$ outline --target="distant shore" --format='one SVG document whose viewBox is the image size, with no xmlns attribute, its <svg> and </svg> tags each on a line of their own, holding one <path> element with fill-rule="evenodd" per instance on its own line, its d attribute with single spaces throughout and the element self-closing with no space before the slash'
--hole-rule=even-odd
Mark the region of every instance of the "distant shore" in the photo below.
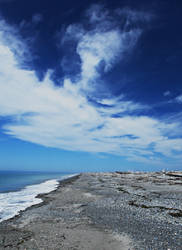
<svg viewBox="0 0 182 250">
<path fill-rule="evenodd" d="M 50 193 L 37 196 L 43 200 L 42 203 L 31 207 L 22 212 L 17 216 L 9 220 L 0 223 L 0 249 L 38 249 L 89 250 L 112 250 L 147 249 L 181 250 L 182 241 L 181 237 L 182 233 L 182 172 L 131 173 L 125 172 L 118 172 L 114 173 L 84 173 L 62 181 L 57 189 Z"/>
</svg>

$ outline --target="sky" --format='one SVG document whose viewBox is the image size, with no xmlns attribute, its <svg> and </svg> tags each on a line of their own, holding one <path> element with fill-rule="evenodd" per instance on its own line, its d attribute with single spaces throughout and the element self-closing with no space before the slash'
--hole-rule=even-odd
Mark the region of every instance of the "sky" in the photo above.
<svg viewBox="0 0 182 250">
<path fill-rule="evenodd" d="M 30 1 L 18 0 L 0 0 L 0 170 L 35 170 L 80 172 L 85 171 L 139 171 L 182 170 L 182 34 L 181 30 L 182 20 L 182 1 L 159 0 L 149 1 L 140 0 L 84 1 L 34 0 Z"/>
</svg>

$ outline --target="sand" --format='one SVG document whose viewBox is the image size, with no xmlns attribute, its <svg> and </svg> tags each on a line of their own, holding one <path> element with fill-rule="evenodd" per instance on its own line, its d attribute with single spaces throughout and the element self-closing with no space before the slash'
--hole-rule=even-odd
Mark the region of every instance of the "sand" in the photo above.
<svg viewBox="0 0 182 250">
<path fill-rule="evenodd" d="M 35 249 L 92 250 L 102 250 L 163 249 L 182 249 L 182 173 L 131 173 L 119 172 L 117 173 L 92 173 L 82 174 L 61 182 L 59 188 L 55 191 L 41 196 L 43 203 L 33 206 L 22 212 L 17 216 L 12 219 L 0 223 L 0 249 Z"/>
</svg>

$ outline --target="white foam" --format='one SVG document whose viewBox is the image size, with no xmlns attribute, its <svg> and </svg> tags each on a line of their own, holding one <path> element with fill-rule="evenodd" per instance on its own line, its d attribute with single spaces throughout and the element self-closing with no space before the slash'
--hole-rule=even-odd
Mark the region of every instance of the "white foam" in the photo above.
<svg viewBox="0 0 182 250">
<path fill-rule="evenodd" d="M 20 213 L 18 212 L 25 210 L 26 208 L 36 204 L 42 203 L 42 199 L 35 197 L 39 194 L 48 193 L 54 190 L 58 187 L 59 183 L 58 180 L 54 179 L 53 180 L 49 180 L 44 182 L 40 184 L 26 186 L 25 188 L 21 190 L 16 192 L 0 193 L 0 222 L 11 218 L 18 214 Z M 75 175 L 66 175 L 61 178 L 63 179 L 74 176 Z"/>
</svg>

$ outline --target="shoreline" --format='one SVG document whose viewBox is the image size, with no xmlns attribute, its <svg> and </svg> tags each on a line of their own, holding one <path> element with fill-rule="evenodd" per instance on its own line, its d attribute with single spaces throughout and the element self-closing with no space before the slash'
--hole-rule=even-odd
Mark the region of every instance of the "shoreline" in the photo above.
<svg viewBox="0 0 182 250">
<path fill-rule="evenodd" d="M 104 246 L 103 249 L 113 250 L 138 249 L 173 249 L 177 250 L 181 248 L 182 218 L 181 210 L 182 192 L 181 188 L 182 182 L 181 176 L 165 175 L 162 173 L 130 173 L 119 172 L 115 173 L 83 173 L 60 181 L 59 186 L 50 193 L 38 195 L 43 201 L 40 203 L 27 208 L 18 215 L 6 221 L 0 222 L 0 249 L 89 249 L 102 249 L 98 247 Z"/>
<path fill-rule="evenodd" d="M 42 201 L 40 203 L 32 205 L 29 208 L 28 206 L 25 210 L 18 212 L 20 213 L 11 218 L 5 221 L 15 220 L 13 219 L 15 219 L 22 216 L 21 215 L 21 214 L 27 211 L 28 210 L 29 210 L 43 206 L 49 203 L 50 201 L 51 203 L 51 199 L 46 196 L 49 195 L 50 195 L 54 193 L 60 188 L 66 185 L 66 184 L 70 184 L 76 180 L 78 177 L 79 179 L 80 174 L 77 175 L 63 179 L 64 180 L 58 180 L 58 185 L 55 189 L 48 193 L 39 194 L 34 198 L 40 198 Z M 0 223 L 1 225 L 1 221 Z"/>
<path fill-rule="evenodd" d="M 43 203 L 44 195 L 55 191 L 61 184 L 61 183 L 74 177 L 80 174 L 65 174 L 67 175 L 61 177 L 61 179 L 46 179 L 43 181 L 32 184 L 29 184 L 18 190 L 5 192 L 0 193 L 1 196 L 6 196 L 0 199 L 7 199 L 5 198 L 11 199 L 7 196 L 11 195 L 12 197 L 10 198 L 14 199 L 18 194 L 20 197 L 20 202 L 21 200 L 21 195 L 20 195 L 22 192 L 22 198 L 26 197 L 26 196 L 30 195 L 30 200 L 25 200 L 25 202 L 29 202 L 31 204 L 22 204 L 25 205 L 21 207 L 21 202 L 19 203 L 18 198 L 15 199 L 17 199 L 16 204 L 17 202 L 17 206 L 14 202 L 14 204 L 16 212 L 14 213 L 9 211 L 9 215 L 6 215 L 6 217 L 0 217 L 0 224 L 4 221 L 10 220 L 18 216 L 23 212 L 32 207 L 40 204 Z M 31 192 L 31 191 L 29 191 L 30 188 L 34 188 L 35 189 L 37 187 L 39 190 L 40 188 L 39 192 L 35 192 L 38 194 L 34 194 L 35 190 Z M 23 193 L 28 190 L 30 193 L 27 194 Z M 43 188 L 45 188 L 45 191 L 41 190 Z M 19 209 L 16 207 L 19 205 Z M 7 204 L 8 206 L 12 204 Z"/>
</svg>

